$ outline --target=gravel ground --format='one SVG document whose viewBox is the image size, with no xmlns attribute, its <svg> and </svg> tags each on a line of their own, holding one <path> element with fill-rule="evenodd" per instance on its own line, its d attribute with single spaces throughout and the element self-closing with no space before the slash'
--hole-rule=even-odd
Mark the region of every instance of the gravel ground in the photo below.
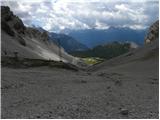
<svg viewBox="0 0 160 120">
<path fill-rule="evenodd" d="M 133 62 L 126 64 L 121 65 L 108 68 L 101 69 L 97 71 L 91 72 L 80 71 L 76 72 L 69 70 L 55 68 L 41 67 L 23 69 L 19 69 L 4 67 L 2 67 L 2 118 L 66 118 L 64 119 L 71 118 L 91 118 L 92 119 L 101 118 L 158 118 L 158 104 L 159 87 L 158 72 L 158 61 L 154 59 L 145 61 Z"/>
</svg>

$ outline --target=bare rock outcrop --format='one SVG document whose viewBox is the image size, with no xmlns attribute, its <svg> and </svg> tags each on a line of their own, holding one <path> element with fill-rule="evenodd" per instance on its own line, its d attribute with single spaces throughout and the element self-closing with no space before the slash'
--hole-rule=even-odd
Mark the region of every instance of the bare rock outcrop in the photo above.
<svg viewBox="0 0 160 120">
<path fill-rule="evenodd" d="M 26 28 L 25 27 L 21 19 L 20 19 L 15 15 L 13 13 L 8 6 L 1 6 L 1 16 L 2 20 L 1 18 L 2 30 L 3 30 L 9 34 L 9 35 L 14 36 L 15 34 L 15 32 L 20 34 L 24 34 Z"/>
<path fill-rule="evenodd" d="M 49 37 L 47 32 L 46 31 L 42 31 L 44 32 L 38 30 L 34 28 L 28 27 L 25 32 L 29 37 L 33 38 L 37 38 L 42 41 L 45 42 L 49 41 Z"/>
<path fill-rule="evenodd" d="M 151 24 L 151 28 L 150 26 L 147 36 L 145 38 L 145 44 L 147 44 L 153 42 L 154 40 L 158 40 L 159 36 L 159 21 L 158 19 L 155 23 L 154 22 L 152 26 Z"/>
</svg>

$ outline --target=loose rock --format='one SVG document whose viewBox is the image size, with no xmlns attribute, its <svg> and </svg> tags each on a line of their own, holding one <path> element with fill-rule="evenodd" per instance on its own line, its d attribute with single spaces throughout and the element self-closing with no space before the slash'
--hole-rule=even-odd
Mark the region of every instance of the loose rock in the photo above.
<svg viewBox="0 0 160 120">
<path fill-rule="evenodd" d="M 129 113 L 128 109 L 126 109 L 122 108 L 120 113 L 123 115 L 128 115 Z"/>
</svg>

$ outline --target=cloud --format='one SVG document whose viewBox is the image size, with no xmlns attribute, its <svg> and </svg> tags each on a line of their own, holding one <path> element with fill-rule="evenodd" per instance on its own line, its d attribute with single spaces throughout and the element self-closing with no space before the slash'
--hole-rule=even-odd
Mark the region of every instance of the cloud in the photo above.
<svg viewBox="0 0 160 120">
<path fill-rule="evenodd" d="M 92 28 L 101 29 L 106 29 L 110 27 L 110 26 L 119 27 L 128 27 L 134 29 L 144 29 L 149 26 L 155 21 L 159 18 L 159 5 L 158 0 L 115 0 L 111 2 L 111 0 L 27 0 L 29 1 L 25 2 L 22 0 L 9 0 L 11 1 L 6 0 L 2 0 L 0 4 L 10 6 L 11 10 L 18 16 L 22 19 L 25 24 L 29 26 L 33 24 L 40 26 L 47 30 L 52 31 L 59 32 L 65 29 L 88 29 Z"/>
</svg>

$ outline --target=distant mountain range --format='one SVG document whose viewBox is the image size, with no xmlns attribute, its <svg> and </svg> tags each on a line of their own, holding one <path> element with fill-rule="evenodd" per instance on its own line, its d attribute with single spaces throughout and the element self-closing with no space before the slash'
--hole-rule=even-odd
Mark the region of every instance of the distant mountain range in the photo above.
<svg viewBox="0 0 160 120">
<path fill-rule="evenodd" d="M 93 29 L 77 30 L 69 30 L 67 31 L 69 36 L 71 36 L 76 39 L 83 44 L 91 48 L 92 48 L 98 45 L 102 44 L 106 44 L 106 43 L 115 41 L 124 42 L 128 41 L 129 42 L 133 42 L 139 45 L 143 45 L 144 43 L 144 37 L 146 34 L 147 29 L 143 30 L 135 30 L 128 28 L 122 28 L 110 27 L 109 29 L 101 30 Z"/>
</svg>

